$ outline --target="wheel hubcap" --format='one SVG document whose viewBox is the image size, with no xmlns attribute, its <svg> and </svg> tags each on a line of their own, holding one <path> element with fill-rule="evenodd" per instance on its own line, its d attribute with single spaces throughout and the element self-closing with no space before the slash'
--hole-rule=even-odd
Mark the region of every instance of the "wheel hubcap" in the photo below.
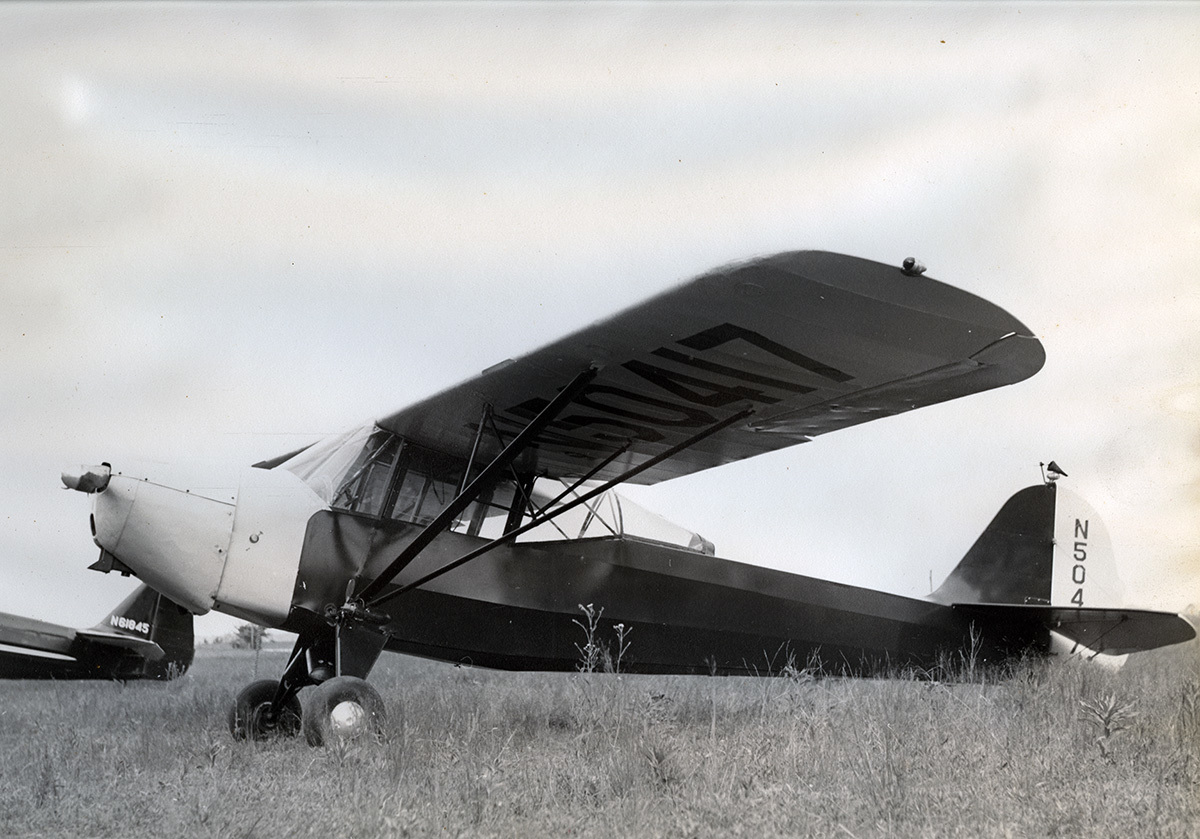
<svg viewBox="0 0 1200 839">
<path fill-rule="evenodd" d="M 253 710 L 251 715 L 250 726 L 251 731 L 257 734 L 268 734 L 274 731 L 278 723 L 278 719 L 276 715 L 272 713 L 270 703 L 266 703 Z"/>
<path fill-rule="evenodd" d="M 329 712 L 331 730 L 340 737 L 349 738 L 356 737 L 365 731 L 367 726 L 367 713 L 359 703 L 347 700 L 337 703 Z"/>
</svg>

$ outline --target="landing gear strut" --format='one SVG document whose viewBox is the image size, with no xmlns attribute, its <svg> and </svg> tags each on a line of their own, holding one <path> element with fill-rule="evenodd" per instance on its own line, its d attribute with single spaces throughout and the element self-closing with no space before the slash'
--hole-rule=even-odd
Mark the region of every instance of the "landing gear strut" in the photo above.
<svg viewBox="0 0 1200 839">
<path fill-rule="evenodd" d="M 386 718 L 386 709 L 380 695 L 363 679 L 372 668 L 386 641 L 383 634 L 339 625 L 332 633 L 327 629 L 300 635 L 280 681 L 264 680 L 253 682 L 239 694 L 228 715 L 229 730 L 236 740 L 260 740 L 297 735 L 303 730 L 310 745 L 322 746 L 338 738 L 352 738 L 367 733 L 381 735 Z M 315 684 L 303 706 L 298 695 L 301 689 Z"/>
</svg>

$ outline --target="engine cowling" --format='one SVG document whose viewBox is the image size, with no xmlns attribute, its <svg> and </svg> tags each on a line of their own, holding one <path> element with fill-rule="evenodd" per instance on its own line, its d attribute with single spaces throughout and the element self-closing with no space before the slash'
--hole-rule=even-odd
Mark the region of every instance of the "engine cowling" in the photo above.
<svg viewBox="0 0 1200 839">
<path fill-rule="evenodd" d="M 158 480 L 113 471 L 100 489 L 91 488 L 98 483 L 86 478 L 66 484 L 92 496 L 94 541 L 150 585 L 197 615 L 215 609 L 259 624 L 278 625 L 286 619 L 290 607 L 307 521 L 315 511 L 327 508 L 324 502 L 296 476 L 287 471 L 246 468 L 231 479 L 197 482 Z M 95 468 L 80 473 L 90 476 Z"/>
</svg>

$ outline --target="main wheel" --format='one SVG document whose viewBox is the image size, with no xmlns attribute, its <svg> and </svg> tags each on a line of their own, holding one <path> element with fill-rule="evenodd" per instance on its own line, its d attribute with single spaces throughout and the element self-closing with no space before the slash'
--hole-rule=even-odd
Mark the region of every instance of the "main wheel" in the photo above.
<svg viewBox="0 0 1200 839">
<path fill-rule="evenodd" d="M 314 688 L 307 699 L 303 716 L 303 729 L 307 742 L 313 746 L 322 746 L 332 742 L 334 738 L 351 739 L 366 734 L 381 735 L 386 717 L 386 710 L 382 699 L 376 690 L 360 677 L 341 676 L 330 679 Z"/>
<path fill-rule="evenodd" d="M 271 706 L 278 688 L 278 682 L 271 680 L 261 680 L 252 683 L 240 692 L 228 713 L 228 726 L 233 737 L 238 740 L 265 740 L 280 736 L 296 736 L 301 730 L 302 709 L 300 701 L 294 694 L 287 699 L 282 710 L 277 714 L 272 713 Z"/>
</svg>

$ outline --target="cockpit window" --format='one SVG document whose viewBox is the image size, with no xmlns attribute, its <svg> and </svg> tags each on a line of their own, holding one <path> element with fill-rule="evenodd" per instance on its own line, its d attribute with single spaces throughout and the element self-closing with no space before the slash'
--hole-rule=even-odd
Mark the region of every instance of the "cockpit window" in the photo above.
<svg viewBox="0 0 1200 839">
<path fill-rule="evenodd" d="M 333 508 L 375 516 L 379 515 L 387 499 L 392 472 L 401 450 L 401 441 L 390 433 L 371 424 L 320 442 L 295 456 L 277 467 L 289 470 L 305 481 L 314 492 Z"/>
<path fill-rule="evenodd" d="M 332 504 L 336 492 L 341 486 L 348 472 L 361 454 L 365 445 L 379 430 L 372 423 L 318 442 L 276 467 L 290 471 L 297 475 L 327 504 Z"/>
<path fill-rule="evenodd" d="M 409 443 L 371 424 L 318 443 L 299 453 L 277 467 L 291 471 L 303 480 L 332 508 L 372 516 L 426 525 L 440 514 L 458 494 L 466 464 L 463 460 Z M 449 526 L 453 531 L 491 538 L 502 535 L 511 518 L 514 504 L 524 505 L 512 478 L 505 478 L 482 492 Z"/>
<path fill-rule="evenodd" d="M 525 505 L 514 480 L 505 480 L 495 486 L 490 493 L 484 493 L 476 504 L 472 505 L 464 516 L 462 527 L 464 532 L 493 540 L 503 535 L 509 525 L 516 526 L 512 511 L 514 504 L 523 510 Z M 519 515 L 515 520 L 519 523 Z"/>
<path fill-rule="evenodd" d="M 416 446 L 410 445 L 405 447 L 400 474 L 395 483 L 390 518 L 427 525 L 456 497 L 463 480 L 464 461 Z M 519 504 L 516 484 L 510 477 L 484 489 L 449 526 L 452 531 L 494 539 L 504 534 L 514 504 Z"/>
<path fill-rule="evenodd" d="M 425 524 L 431 521 L 456 497 L 464 466 L 462 462 L 438 453 L 413 446 L 408 449 L 403 477 L 399 480 L 390 515 L 395 519 Z"/>
<path fill-rule="evenodd" d="M 359 456 L 347 472 L 331 502 L 332 507 L 373 516 L 379 515 L 386 500 L 392 472 L 400 449 L 400 440 L 389 432 L 377 430 L 368 439 Z"/>
<path fill-rule="evenodd" d="M 331 508 L 368 516 L 421 525 L 430 523 L 457 497 L 466 467 L 465 460 L 416 445 L 370 424 L 313 445 L 278 466 L 299 475 Z M 634 536 L 677 545 L 712 556 L 715 552 L 712 544 L 695 533 L 675 525 L 611 490 L 523 535 L 522 542 L 612 536 Z M 520 523 L 524 514 L 543 508 L 559 495 L 564 486 L 544 479 L 526 478 L 523 491 L 510 474 L 485 489 L 450 524 L 451 531 L 490 539 L 497 538 Z M 586 485 L 558 503 L 565 503 L 593 486 Z M 483 467 L 472 468 L 472 478 Z"/>
</svg>

